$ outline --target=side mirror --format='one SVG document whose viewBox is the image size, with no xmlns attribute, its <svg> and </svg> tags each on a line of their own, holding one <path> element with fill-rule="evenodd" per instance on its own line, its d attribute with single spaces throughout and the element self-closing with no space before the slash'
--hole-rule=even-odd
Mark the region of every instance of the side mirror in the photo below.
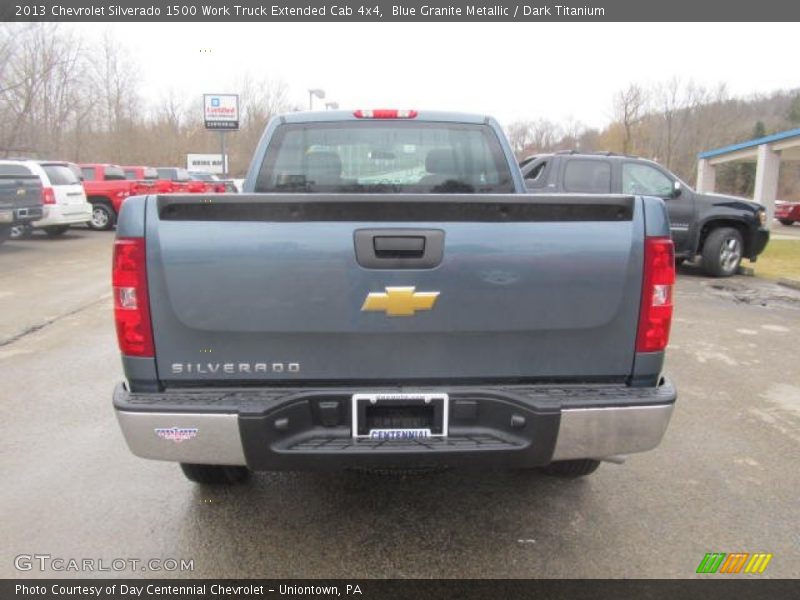
<svg viewBox="0 0 800 600">
<path fill-rule="evenodd" d="M 674 198 L 680 196 L 682 192 L 682 185 L 680 181 L 676 180 L 673 184 L 672 197 Z"/>
</svg>

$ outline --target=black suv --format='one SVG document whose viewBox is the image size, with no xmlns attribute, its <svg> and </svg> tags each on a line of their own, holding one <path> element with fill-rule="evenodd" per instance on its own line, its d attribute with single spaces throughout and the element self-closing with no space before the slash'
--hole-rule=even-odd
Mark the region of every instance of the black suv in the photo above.
<svg viewBox="0 0 800 600">
<path fill-rule="evenodd" d="M 769 238 L 764 207 L 757 203 L 737 197 L 697 192 L 672 173 L 655 162 L 635 157 L 608 153 L 583 153 L 569 151 L 531 156 L 521 161 L 520 165 L 528 191 L 532 193 L 594 193 L 607 195 L 611 193 L 657 196 L 664 199 L 669 213 L 671 231 L 678 263 L 701 255 L 703 269 L 712 276 L 725 277 L 735 274 L 743 257 L 754 261 L 767 245 Z"/>
</svg>

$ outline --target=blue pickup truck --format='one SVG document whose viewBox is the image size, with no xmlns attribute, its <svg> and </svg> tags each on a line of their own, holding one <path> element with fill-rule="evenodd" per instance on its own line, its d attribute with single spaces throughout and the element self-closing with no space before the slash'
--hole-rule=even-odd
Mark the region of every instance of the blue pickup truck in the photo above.
<svg viewBox="0 0 800 600">
<path fill-rule="evenodd" d="M 12 228 L 26 226 L 34 221 L 43 218 L 43 192 L 41 180 L 27 168 L 16 161 L 1 160 L 0 165 L 0 245 L 12 236 Z"/>
<path fill-rule="evenodd" d="M 114 309 L 126 380 L 115 388 L 113 402 L 121 429 L 132 452 L 140 457 L 179 462 L 187 478 L 200 483 L 242 482 L 251 471 L 468 465 L 543 469 L 552 474 L 578 476 L 592 473 L 602 460 L 657 447 L 670 420 L 677 391 L 661 374 L 671 321 L 674 256 L 665 206 L 659 198 L 622 195 L 528 195 L 521 172 L 499 125 L 487 116 L 419 111 L 363 110 L 285 114 L 269 122 L 252 161 L 241 195 L 139 196 L 127 200 L 119 218 L 113 265 Z"/>
</svg>

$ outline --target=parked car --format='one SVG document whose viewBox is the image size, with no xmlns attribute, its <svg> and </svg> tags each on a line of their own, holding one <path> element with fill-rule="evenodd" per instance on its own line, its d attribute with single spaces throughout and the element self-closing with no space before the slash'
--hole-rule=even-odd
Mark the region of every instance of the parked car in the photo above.
<svg viewBox="0 0 800 600">
<path fill-rule="evenodd" d="M 698 255 L 702 257 L 702 266 L 707 274 L 717 277 L 727 277 L 736 273 L 743 257 L 755 262 L 768 243 L 769 231 L 766 227 L 766 212 L 762 205 L 743 198 L 697 192 L 675 175 L 657 163 L 640 158 L 609 153 L 583 153 L 569 151 L 530 157 L 523 161 L 522 172 L 529 192 L 550 194 L 556 192 L 591 194 L 626 194 L 655 196 L 664 199 L 669 215 L 671 233 L 678 263 Z"/>
<path fill-rule="evenodd" d="M 41 229 L 50 236 L 58 236 L 66 232 L 70 225 L 86 224 L 92 217 L 92 210 L 80 181 L 67 161 L 49 161 L 27 160 L 25 161 L 5 161 L 9 164 L 16 164 L 27 169 L 40 180 L 42 187 L 42 211 L 41 218 L 18 226 L 13 233 L 14 237 L 19 237 L 33 229 Z"/>
<path fill-rule="evenodd" d="M 778 200 L 775 204 L 775 209 L 774 216 L 781 224 L 789 226 L 794 224 L 796 222 L 800 222 L 800 202 L 791 202 Z"/>
<path fill-rule="evenodd" d="M 88 198 L 93 207 L 92 216 L 89 226 L 96 230 L 108 230 L 113 228 L 117 220 L 117 216 L 124 201 L 131 196 L 152 193 L 156 192 L 156 184 L 144 179 L 132 181 L 127 178 L 122 167 L 116 165 L 100 163 L 96 164 L 80 164 L 83 175 L 83 184 Z"/>
<path fill-rule="evenodd" d="M 186 169 L 175 167 L 158 167 L 157 171 L 159 178 L 170 181 L 173 187 L 172 192 L 177 193 L 203 193 L 207 191 L 207 187 L 205 182 L 192 179 L 189 173 Z"/>
<path fill-rule="evenodd" d="M 117 335 L 127 382 L 116 387 L 112 399 L 121 429 L 131 451 L 141 457 L 178 462 L 189 479 L 203 484 L 244 481 L 250 471 L 479 465 L 501 468 L 543 468 L 550 474 L 576 477 L 594 472 L 602 460 L 657 447 L 669 423 L 677 392 L 662 373 L 671 320 L 675 263 L 664 201 L 650 196 L 526 195 L 523 178 L 499 123 L 487 116 L 417 111 L 371 110 L 283 114 L 270 121 L 252 160 L 242 194 L 219 194 L 210 202 L 187 195 L 139 196 L 125 202 L 115 243 L 112 276 Z"/>
<path fill-rule="evenodd" d="M 234 193 L 238 191 L 233 181 L 229 179 L 223 180 L 214 174 L 202 171 L 188 171 L 192 179 L 205 182 L 207 186 L 207 192 L 222 193 Z"/>
<path fill-rule="evenodd" d="M 131 195 L 137 195 L 151 193 L 169 193 L 173 190 L 170 182 L 159 178 L 156 168 L 145 166 L 122 166 L 123 171 L 127 179 L 136 182 L 136 193 Z"/>
<path fill-rule="evenodd" d="M 26 166 L 14 161 L 0 160 L 0 243 L 5 242 L 12 234 L 13 228 L 22 228 L 43 216 L 43 188 L 40 179 Z"/>
</svg>

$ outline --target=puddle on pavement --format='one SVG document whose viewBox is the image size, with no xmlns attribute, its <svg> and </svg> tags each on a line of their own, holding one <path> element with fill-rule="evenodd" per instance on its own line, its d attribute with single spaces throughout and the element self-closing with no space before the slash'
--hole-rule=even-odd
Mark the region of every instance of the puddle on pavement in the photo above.
<svg viewBox="0 0 800 600">
<path fill-rule="evenodd" d="M 800 310 L 800 293 L 782 286 L 761 280 L 753 280 L 753 282 L 731 281 L 715 281 L 702 284 L 705 290 L 711 295 L 738 303 L 768 308 L 774 306 L 795 308 Z"/>
</svg>

